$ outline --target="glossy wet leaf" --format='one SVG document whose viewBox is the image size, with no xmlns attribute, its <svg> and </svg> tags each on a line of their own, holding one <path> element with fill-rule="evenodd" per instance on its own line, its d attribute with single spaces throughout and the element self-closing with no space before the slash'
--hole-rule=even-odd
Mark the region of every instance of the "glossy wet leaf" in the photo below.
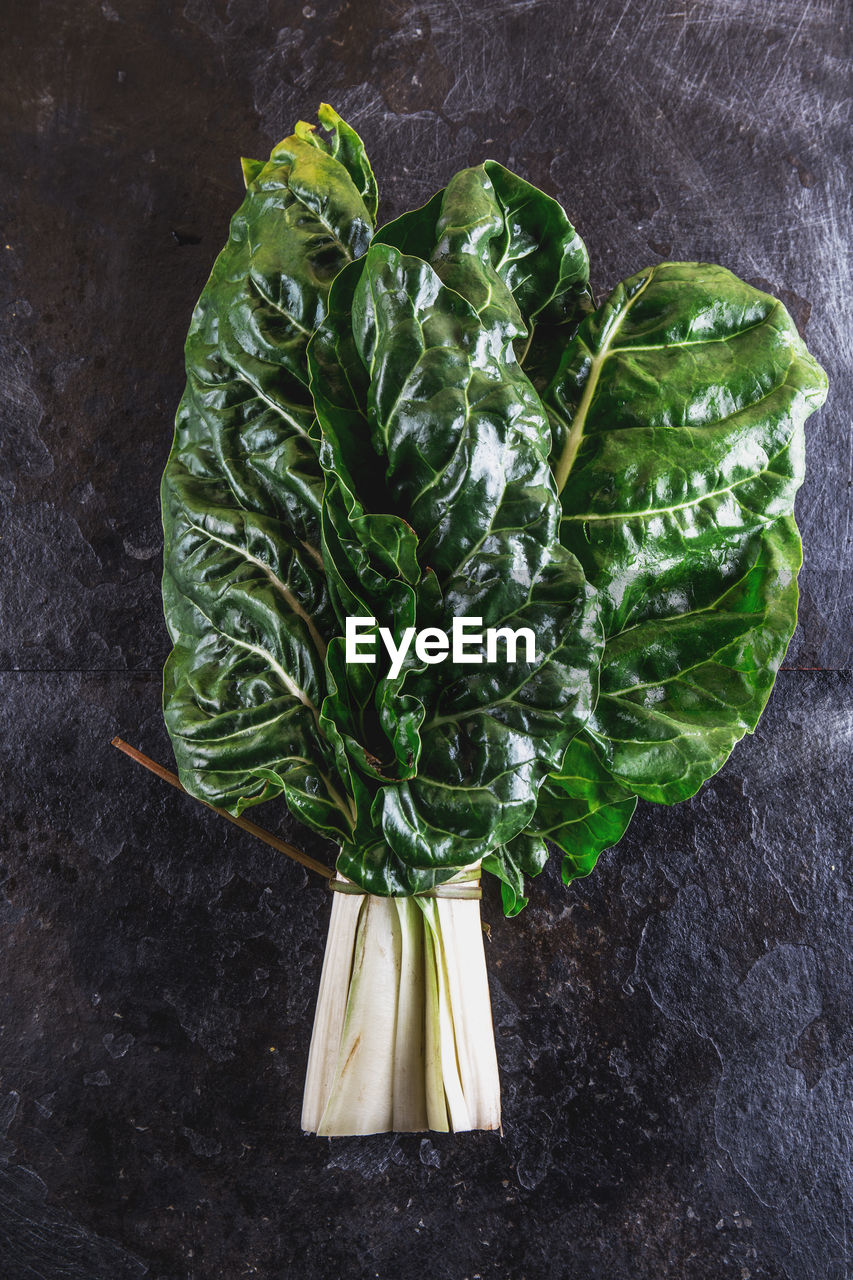
<svg viewBox="0 0 853 1280">
<path fill-rule="evenodd" d="M 563 506 L 560 541 L 576 554 L 599 593 L 607 638 L 597 707 L 586 730 L 573 742 L 563 769 L 543 786 L 536 817 L 525 833 L 530 842 L 544 834 L 564 851 L 563 878 L 589 873 L 600 851 L 619 841 L 633 812 L 634 796 L 670 803 L 689 796 L 724 763 L 736 740 L 756 726 L 795 625 L 800 544 L 793 518 L 794 496 L 803 476 L 803 420 L 825 398 L 825 377 L 802 343 L 783 305 L 716 266 L 665 263 L 625 282 L 567 343 L 567 328 L 535 326 L 521 360 L 541 391 L 553 432 L 552 463 Z M 600 774 L 623 799 L 601 808 L 589 786 L 589 774 Z M 530 324 L 520 293 L 522 320 Z"/>
<path fill-rule="evenodd" d="M 335 771 L 334 753 L 318 726 L 326 692 L 325 652 L 339 627 L 330 600 L 320 551 L 320 517 L 323 484 L 305 354 L 307 342 L 325 312 L 329 285 L 342 266 L 364 253 L 370 238 L 375 197 L 367 161 L 353 132 L 326 110 L 320 120 L 332 133 L 327 140 L 304 125 L 275 148 L 268 163 L 244 162 L 247 194 L 231 225 L 229 237 L 194 312 L 186 347 L 187 387 L 177 415 L 175 439 L 163 479 L 162 502 L 165 534 L 164 609 L 174 646 L 164 672 L 164 710 L 183 784 L 196 796 L 237 811 L 282 793 L 298 816 L 340 840 L 352 831 L 352 806 Z"/>
<path fill-rule="evenodd" d="M 716 266 L 674 262 L 653 267 L 621 284 L 568 345 L 545 397 L 555 426 L 552 462 L 562 501 L 561 541 L 577 555 L 601 597 L 607 643 L 601 673 L 601 695 L 587 732 L 594 749 L 613 777 L 639 796 L 668 803 L 688 797 L 724 763 L 737 739 L 754 729 L 795 626 L 801 545 L 793 518 L 794 497 L 803 475 L 805 418 L 825 399 L 826 377 L 807 351 L 783 305 Z"/>
<path fill-rule="evenodd" d="M 592 314 L 585 248 L 559 204 L 492 161 L 458 173 L 427 205 L 384 227 L 366 257 L 376 206 L 376 184 L 358 135 L 324 105 L 318 131 L 302 122 L 265 162 L 243 161 L 247 195 L 193 318 L 187 345 L 188 384 L 162 489 L 167 549 L 163 597 L 174 646 L 164 677 L 165 710 L 183 781 L 196 795 L 234 810 L 282 794 L 296 814 L 340 843 L 339 869 L 375 893 L 425 890 L 479 857 L 499 877 L 508 914 L 524 906 L 524 879 L 544 866 L 547 839 L 562 849 L 564 881 L 589 872 L 601 849 L 619 841 L 639 797 L 669 803 L 693 794 L 758 720 L 794 626 L 800 547 L 792 506 L 803 468 L 803 420 L 824 399 L 825 380 L 780 304 L 717 267 L 665 263 L 628 279 Z M 411 652 L 398 675 L 344 661 L 344 619 L 371 614 L 398 637 L 406 627 L 449 629 L 453 615 L 481 616 L 483 626 L 530 626 L 539 641 L 536 660 L 507 666 L 429 665 Z"/>
<path fill-rule="evenodd" d="M 532 833 L 529 827 L 485 857 L 482 864 L 483 870 L 495 876 L 500 882 L 502 904 L 505 916 L 511 917 L 520 913 L 527 905 L 529 900 L 525 893 L 525 878 L 533 878 L 543 870 L 547 862 L 549 854 L 545 840 L 542 836 Z"/>
<path fill-rule="evenodd" d="M 443 283 L 463 296 L 488 325 L 498 325 L 506 337 L 514 338 L 514 351 L 530 373 L 535 349 L 537 366 L 547 367 L 555 352 L 560 353 L 580 320 L 592 307 L 587 249 L 559 203 L 496 162 L 488 161 L 457 173 L 423 208 L 403 215 L 377 232 L 376 239 L 430 262 Z"/>
<path fill-rule="evenodd" d="M 379 783 L 371 814 L 394 855 L 413 869 L 451 868 L 471 863 L 520 831 L 534 813 L 537 787 L 589 713 L 599 634 L 594 604 L 576 561 L 556 546 L 559 510 L 547 460 L 550 438 L 541 403 L 512 355 L 511 338 L 501 315 L 481 316 L 425 262 L 375 242 L 361 265 L 343 274 L 333 288 L 329 316 L 311 345 L 312 386 L 323 436 L 327 485 L 324 512 L 324 544 L 335 597 L 376 617 L 378 625 L 450 628 L 454 616 L 481 617 L 482 627 L 529 626 L 538 639 L 536 660 L 463 667 L 448 660 L 435 667 L 411 658 L 396 680 L 378 670 L 374 700 L 363 700 L 343 750 L 354 750 L 354 764 Z M 341 867 L 377 892 L 388 892 L 385 874 L 355 848 L 343 851 Z M 401 718 L 411 727 L 400 735 Z"/>
</svg>

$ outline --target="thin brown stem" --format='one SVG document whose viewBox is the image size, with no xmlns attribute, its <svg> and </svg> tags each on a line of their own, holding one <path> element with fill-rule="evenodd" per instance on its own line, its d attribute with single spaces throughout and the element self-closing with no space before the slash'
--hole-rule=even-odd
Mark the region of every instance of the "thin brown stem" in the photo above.
<svg viewBox="0 0 853 1280">
<path fill-rule="evenodd" d="M 325 878 L 330 880 L 334 873 L 330 868 L 247 819 L 235 816 L 222 809 L 202 801 L 198 801 L 207 807 L 270 846 Z M 177 776 L 116 736 L 111 744 L 135 761 L 183 793 L 189 795 Z"/>
</svg>

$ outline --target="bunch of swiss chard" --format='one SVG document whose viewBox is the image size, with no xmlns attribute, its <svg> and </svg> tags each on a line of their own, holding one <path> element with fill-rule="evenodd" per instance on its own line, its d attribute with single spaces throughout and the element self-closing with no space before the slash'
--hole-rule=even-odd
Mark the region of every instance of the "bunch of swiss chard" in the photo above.
<svg viewBox="0 0 853 1280">
<path fill-rule="evenodd" d="M 827 382 L 780 302 L 707 263 L 661 263 L 627 278 L 596 308 L 584 245 L 557 202 L 492 161 L 460 172 L 425 205 L 376 231 L 377 187 L 360 138 L 325 105 L 317 128 L 300 123 L 265 162 L 243 161 L 247 192 L 194 313 L 186 347 L 187 384 L 161 489 L 166 545 L 163 599 L 173 647 L 164 675 L 164 709 L 183 784 L 193 795 L 234 812 L 281 796 L 294 815 L 338 845 L 336 911 L 349 912 L 338 977 L 325 969 L 316 1029 L 315 1100 L 305 1126 L 329 1133 L 498 1123 L 477 1105 L 477 1062 L 466 1076 L 453 920 L 478 907 L 453 890 L 481 867 L 499 877 L 508 915 L 524 907 L 524 879 L 543 869 L 549 842 L 561 849 L 564 881 L 586 874 L 629 825 L 638 797 L 668 804 L 692 796 L 758 721 L 795 625 L 801 546 L 792 507 L 804 471 L 804 418 L 824 401 Z M 369 929 L 384 928 L 391 969 L 369 977 L 372 991 L 389 984 L 379 1057 L 391 1057 L 376 1114 L 351 1116 L 345 1070 L 366 994 L 356 979 L 378 952 Z M 531 629 L 537 645 L 503 663 L 425 659 L 412 647 L 393 666 L 377 637 L 450 632 L 454 617 L 478 618 L 484 629 Z M 346 619 L 371 618 L 377 662 L 346 662 Z"/>
</svg>

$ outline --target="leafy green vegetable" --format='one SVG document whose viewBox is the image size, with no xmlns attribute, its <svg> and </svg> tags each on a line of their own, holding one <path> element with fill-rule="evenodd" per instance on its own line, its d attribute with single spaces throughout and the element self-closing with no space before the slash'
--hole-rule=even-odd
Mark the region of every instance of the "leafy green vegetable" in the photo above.
<svg viewBox="0 0 853 1280">
<path fill-rule="evenodd" d="M 244 162 L 249 189 L 194 313 L 187 342 L 187 387 L 177 415 L 175 439 L 162 482 L 162 504 L 165 534 L 164 609 L 174 646 L 164 672 L 164 710 L 183 784 L 193 795 L 237 811 L 283 792 L 290 807 L 310 824 L 339 840 L 350 835 L 352 803 L 335 783 L 334 756 L 318 725 L 326 688 L 324 652 L 338 628 L 322 565 L 320 529 L 323 483 L 305 353 L 308 340 L 325 313 L 329 285 L 342 266 L 364 253 L 370 238 L 377 195 L 367 159 L 354 133 L 327 107 L 320 117 L 332 134 L 324 141 L 304 126 L 274 149 L 268 163 Z"/>
<path fill-rule="evenodd" d="M 351 179 L 369 171 L 341 121 L 334 120 L 336 143 L 326 144 L 304 125 L 275 150 L 267 167 L 246 162 L 248 193 L 194 316 L 187 347 L 188 384 L 162 489 L 167 552 L 163 597 L 174 643 L 164 683 L 166 716 L 185 786 L 203 798 L 238 810 L 281 793 L 297 816 L 340 842 L 339 869 L 374 894 L 410 893 L 434 886 L 521 832 L 535 812 L 538 787 L 591 711 L 601 641 L 596 602 L 574 556 L 558 546 L 559 505 L 547 458 L 551 436 L 541 403 L 512 355 L 515 306 L 511 293 L 479 314 L 426 264 L 379 243 L 365 256 L 370 210 Z M 347 615 L 373 616 L 378 628 L 449 628 L 453 616 L 480 617 L 483 627 L 530 626 L 537 637 L 537 658 L 476 668 L 445 662 L 439 670 L 410 656 L 399 675 L 345 664 L 342 636 Z M 329 298 L 330 314 L 311 346 L 313 404 L 306 390 L 306 341 L 327 307 L 328 280 L 348 261 Z M 575 289 L 579 271 L 565 271 L 563 250 L 552 256 L 562 294 Z M 504 245 L 504 259 L 517 264 L 532 247 Z M 318 444 L 326 479 L 324 499 L 317 461 Z"/>
<path fill-rule="evenodd" d="M 324 438 L 323 462 L 327 474 L 324 529 L 333 593 L 347 611 L 374 616 L 379 626 L 449 629 L 453 616 L 476 616 L 488 627 L 529 625 L 537 636 L 537 660 L 469 668 L 447 661 L 438 668 L 410 661 L 396 680 L 378 677 L 372 697 L 361 699 L 340 751 L 380 782 L 358 841 L 343 849 L 338 868 L 372 891 L 389 892 L 387 846 L 403 866 L 426 870 L 470 864 L 522 830 L 535 812 L 537 787 L 589 713 L 600 635 L 593 599 L 575 560 L 556 546 L 559 509 L 547 460 L 549 433 L 540 402 L 507 349 L 499 322 L 491 328 L 421 260 L 375 242 L 363 260 L 335 281 L 329 316 L 309 348 L 315 402 Z M 349 374 L 345 383 L 334 374 L 343 367 Z"/>
<path fill-rule="evenodd" d="M 542 395 L 552 429 L 551 460 L 563 507 L 561 542 L 577 556 L 599 594 L 607 638 L 598 703 L 585 732 L 573 741 L 562 767 L 541 787 L 537 817 L 511 847 L 495 850 L 484 865 L 502 879 L 505 908 L 513 914 L 522 902 L 520 869 L 530 876 L 545 863 L 543 836 L 562 848 L 564 880 L 590 872 L 600 851 L 621 839 L 639 797 L 669 803 L 688 797 L 723 764 L 737 739 L 755 728 L 796 623 L 796 575 L 802 556 L 792 508 L 803 470 L 803 421 L 825 399 L 826 377 L 804 346 L 782 304 L 716 266 L 664 263 L 624 282 L 594 315 L 586 315 L 585 253 L 563 212 L 539 192 L 507 204 L 505 171 L 490 163 L 461 173 L 422 210 L 406 215 L 377 235 L 430 259 L 439 274 L 486 314 L 502 310 L 522 364 Z M 552 233 L 539 254 L 531 247 L 544 224 Z M 560 325 L 543 321 L 548 306 L 566 317 Z"/>
<path fill-rule="evenodd" d="M 195 311 L 186 345 L 187 384 L 161 489 L 165 537 L 164 608 L 174 647 L 164 670 L 164 711 L 183 783 L 193 795 L 236 812 L 280 795 L 296 815 L 339 845 L 337 886 L 309 1062 L 302 1123 L 323 1134 L 499 1126 L 500 1101 L 475 885 L 480 867 L 498 877 L 507 915 L 525 906 L 525 880 L 543 869 L 550 843 L 561 849 L 563 881 L 589 873 L 601 851 L 621 839 L 640 798 L 669 804 L 694 794 L 759 719 L 795 624 L 801 547 L 792 508 L 803 473 L 805 417 L 823 401 L 827 382 L 779 302 L 706 263 L 664 263 L 628 278 L 595 310 L 585 247 L 559 204 L 491 160 L 457 174 L 430 202 L 374 233 L 377 187 L 359 136 L 325 104 L 317 128 L 301 121 L 266 161 L 243 160 L 246 195 Z M 432 657 L 413 637 L 448 636 L 459 618 L 507 642 L 506 662 L 482 661 L 483 654 Z M 344 637 L 353 618 L 382 659 L 353 662 Z M 522 628 L 536 644 L 509 653 L 509 636 Z"/>
<path fill-rule="evenodd" d="M 577 555 L 600 597 L 606 640 L 598 702 L 586 729 L 572 742 L 562 768 L 540 790 L 538 810 L 524 838 L 547 837 L 564 851 L 563 879 L 589 873 L 601 849 L 619 841 L 638 797 L 669 804 L 690 796 L 720 768 L 743 733 L 754 731 L 795 626 L 801 546 L 793 515 L 794 497 L 803 477 L 804 420 L 826 397 L 826 377 L 803 344 L 782 304 L 716 266 L 665 262 L 624 282 L 566 344 L 541 330 L 532 336 L 533 359 L 554 373 L 541 390 L 553 429 L 552 463 L 563 506 L 560 541 Z"/>
<path fill-rule="evenodd" d="M 295 813 L 342 844 L 338 867 L 371 892 L 406 894 L 430 887 L 479 859 L 500 878 L 507 912 L 524 905 L 523 878 L 544 866 L 547 840 L 561 848 L 565 881 L 590 871 L 601 849 L 619 840 L 640 797 L 670 803 L 693 794 L 758 720 L 794 626 L 800 547 L 792 510 L 803 467 L 803 420 L 825 396 L 825 379 L 780 304 L 715 266 L 664 263 L 625 281 L 593 312 L 586 249 L 559 204 L 491 160 L 462 172 L 424 206 L 371 235 L 377 192 L 361 141 L 329 107 L 320 108 L 326 136 L 301 123 L 266 162 L 243 161 L 248 193 L 196 311 L 187 345 L 188 384 L 162 489 L 167 550 L 163 600 L 175 646 L 165 672 L 165 710 L 183 781 L 198 796 L 238 810 L 281 793 Z M 536 663 L 484 667 L 429 666 L 410 653 L 399 674 L 345 663 L 342 634 L 346 616 L 368 616 L 398 636 L 410 627 L 448 629 L 453 614 L 482 617 L 484 626 L 531 625 L 541 641 Z M 599 656 L 598 618 L 607 640 Z"/>
<path fill-rule="evenodd" d="M 421 209 L 406 214 L 376 233 L 375 239 L 429 260 L 443 282 L 466 298 L 484 320 L 499 325 L 504 336 L 513 341 L 513 353 L 538 388 L 548 385 L 564 348 L 591 307 L 586 248 L 558 203 L 494 162 L 490 161 L 459 173 Z M 547 835 L 565 851 L 563 870 L 565 879 L 590 871 L 601 849 L 619 840 L 637 804 L 587 751 L 584 771 L 600 777 L 597 790 L 588 789 L 570 797 L 556 774 L 546 780 L 540 793 L 540 808 L 548 804 Z M 540 872 L 548 858 L 544 838 L 529 829 L 493 850 L 482 865 L 501 880 L 505 913 L 514 915 L 524 907 L 523 878 Z"/>
<path fill-rule="evenodd" d="M 807 351 L 782 304 L 740 281 L 723 268 L 691 263 L 663 263 L 628 279 L 582 326 L 563 352 L 545 396 L 553 428 L 552 462 L 563 505 L 561 541 L 576 553 L 600 596 L 607 640 L 597 707 L 574 751 L 584 746 L 625 792 L 668 804 L 689 796 L 724 763 L 737 739 L 755 728 L 795 626 L 801 547 L 793 516 L 794 497 L 803 477 L 804 420 L 826 397 L 826 376 Z M 573 783 L 563 784 L 573 798 L 584 792 Z"/>
</svg>

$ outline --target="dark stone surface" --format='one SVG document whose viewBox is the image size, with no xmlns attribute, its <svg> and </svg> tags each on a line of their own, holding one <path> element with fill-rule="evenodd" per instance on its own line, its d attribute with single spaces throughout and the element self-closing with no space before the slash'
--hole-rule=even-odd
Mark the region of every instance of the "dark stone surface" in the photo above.
<svg viewBox="0 0 853 1280">
<path fill-rule="evenodd" d="M 638 1280 L 842 1280 L 851 1264 L 849 1112 L 853 1098 L 849 886 L 851 691 L 849 194 L 850 9 L 842 0 L 683 0 L 659 7 L 636 0 L 299 4 L 51 0 L 7 13 L 1 86 L 3 244 L 0 422 L 3 588 L 0 621 L 2 821 L 0 1130 L 0 1274 L 6 1280 L 234 1280 L 244 1276 Z M 263 154 L 321 99 L 331 100 L 366 136 L 389 216 L 425 198 L 457 168 L 492 154 L 562 198 L 588 243 L 598 290 L 659 257 L 711 258 L 782 293 L 833 380 L 828 407 L 809 424 L 809 475 L 797 507 L 806 545 L 801 625 L 760 728 L 695 800 L 669 810 L 644 805 L 624 842 L 568 892 L 549 869 L 519 920 L 503 921 L 492 888 L 484 900 L 506 1133 L 319 1141 L 299 1132 L 301 1091 L 329 905 L 317 881 L 141 772 L 107 745 L 116 732 L 169 761 L 159 710 L 159 670 L 167 648 L 159 609 L 159 482 L 182 380 L 182 343 L 190 312 L 240 198 L 239 154 Z M 265 812 L 262 820 L 294 833 L 285 814 Z"/>
</svg>

